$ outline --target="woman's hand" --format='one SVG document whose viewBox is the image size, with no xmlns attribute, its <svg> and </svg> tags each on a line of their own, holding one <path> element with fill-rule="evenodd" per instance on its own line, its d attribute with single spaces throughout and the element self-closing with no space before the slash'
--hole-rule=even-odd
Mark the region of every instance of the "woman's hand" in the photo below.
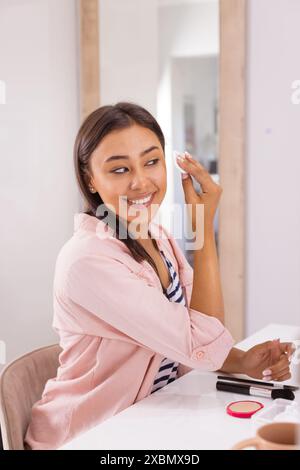
<svg viewBox="0 0 300 470">
<path fill-rule="evenodd" d="M 191 212 L 190 210 L 191 217 L 192 229 L 195 233 L 197 229 L 196 224 L 196 209 L 195 211 L 196 204 L 204 204 L 204 225 L 210 228 L 213 227 L 213 221 L 218 206 L 222 191 L 222 189 L 219 184 L 215 183 L 206 169 L 186 152 L 181 155 L 181 159 L 177 157 L 177 161 L 180 167 L 189 174 L 182 181 L 185 197 L 185 204 L 191 204 Z M 201 185 L 202 192 L 200 195 L 195 191 L 191 177 L 194 177 L 197 182 Z"/>
<path fill-rule="evenodd" d="M 244 353 L 241 359 L 241 367 L 242 373 L 250 376 L 251 377 L 265 380 L 280 381 L 284 381 L 291 378 L 290 367 L 290 358 L 295 350 L 293 343 L 280 343 L 279 340 L 269 341 L 256 345 Z"/>
</svg>

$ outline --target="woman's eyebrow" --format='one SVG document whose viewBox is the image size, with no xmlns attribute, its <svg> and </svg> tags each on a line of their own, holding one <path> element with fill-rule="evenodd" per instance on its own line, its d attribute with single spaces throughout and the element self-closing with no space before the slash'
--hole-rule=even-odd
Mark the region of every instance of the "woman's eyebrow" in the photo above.
<svg viewBox="0 0 300 470">
<path fill-rule="evenodd" d="M 109 162 L 114 160 L 123 159 L 129 159 L 129 156 L 125 155 L 113 155 L 115 156 L 111 156 L 104 161 L 104 163 Z M 159 151 L 159 147 L 157 146 L 152 146 L 142 151 L 139 156 L 141 157 L 145 155 L 155 149 L 158 149 Z"/>
</svg>

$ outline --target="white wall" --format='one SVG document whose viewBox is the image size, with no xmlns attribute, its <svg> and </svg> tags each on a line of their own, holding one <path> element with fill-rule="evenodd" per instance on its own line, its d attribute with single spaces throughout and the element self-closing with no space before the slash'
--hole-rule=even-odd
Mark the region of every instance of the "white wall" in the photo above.
<svg viewBox="0 0 300 470">
<path fill-rule="evenodd" d="M 249 0 L 248 5 L 248 51 L 247 74 L 248 88 L 247 119 L 247 163 L 246 174 L 247 196 L 247 274 L 247 328 L 246 335 L 269 323 L 274 322 L 300 325 L 300 191 L 299 186 L 300 164 L 300 105 L 293 105 L 290 98 L 292 93 L 291 85 L 294 80 L 300 79 L 299 56 L 300 32 L 299 28 L 300 8 L 300 0 Z"/>
<path fill-rule="evenodd" d="M 0 239 L 1 250 L 0 285 L 1 306 L 0 315 L 0 339 L 6 342 L 8 361 L 29 350 L 57 341 L 57 337 L 52 330 L 52 287 L 55 261 L 60 247 L 73 233 L 73 214 L 77 211 L 79 198 L 73 173 L 72 150 L 74 140 L 79 124 L 77 39 L 77 21 L 76 0 L 0 0 L 0 80 L 6 81 L 6 104 L 0 104 L 0 159 L 1 226 Z"/>
<path fill-rule="evenodd" d="M 118 101 L 133 101 L 143 106 L 156 116 L 156 101 L 158 74 L 158 44 L 156 0 L 101 0 L 99 4 L 100 64 L 100 95 L 101 105 L 114 104 Z"/>
</svg>

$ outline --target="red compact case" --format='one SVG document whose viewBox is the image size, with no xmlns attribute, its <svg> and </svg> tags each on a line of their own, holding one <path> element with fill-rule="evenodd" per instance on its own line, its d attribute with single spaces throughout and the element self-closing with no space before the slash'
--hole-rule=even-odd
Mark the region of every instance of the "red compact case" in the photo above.
<svg viewBox="0 0 300 470">
<path fill-rule="evenodd" d="M 226 408 L 226 412 L 231 416 L 241 418 L 251 418 L 251 416 L 263 408 L 265 406 L 261 403 L 256 401 L 248 400 L 244 400 L 246 401 L 238 401 L 230 403 Z"/>
</svg>

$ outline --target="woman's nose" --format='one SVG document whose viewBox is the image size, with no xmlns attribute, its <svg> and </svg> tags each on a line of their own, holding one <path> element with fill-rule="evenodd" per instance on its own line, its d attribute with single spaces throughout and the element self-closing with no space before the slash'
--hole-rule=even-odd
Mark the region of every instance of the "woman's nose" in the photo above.
<svg viewBox="0 0 300 470">
<path fill-rule="evenodd" d="M 139 172 L 136 172 L 131 181 L 131 189 L 136 190 L 145 189 L 149 188 L 150 185 L 148 176 L 143 172 L 143 170 Z"/>
</svg>

